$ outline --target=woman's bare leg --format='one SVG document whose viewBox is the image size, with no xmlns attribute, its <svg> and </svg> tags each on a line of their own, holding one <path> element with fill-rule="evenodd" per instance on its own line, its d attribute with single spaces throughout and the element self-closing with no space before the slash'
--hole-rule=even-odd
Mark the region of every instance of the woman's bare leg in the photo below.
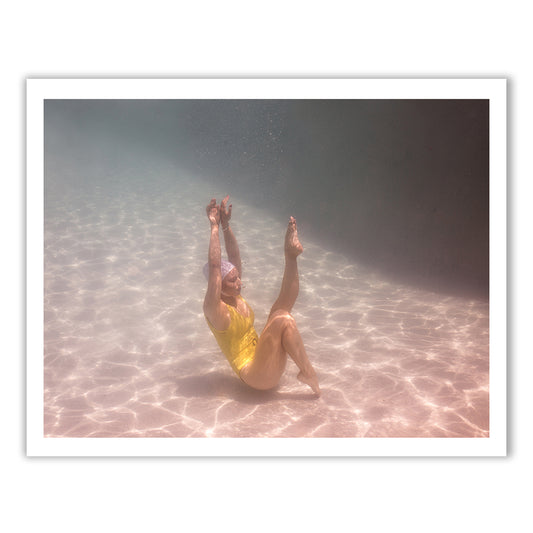
<svg viewBox="0 0 533 533">
<path fill-rule="evenodd" d="M 297 261 L 297 257 L 303 252 L 303 248 L 298 238 L 297 228 L 295 219 L 291 215 L 285 238 L 284 250 L 285 254 L 285 266 L 283 279 L 279 295 L 270 312 L 270 317 L 276 310 L 284 310 L 290 313 L 299 293 L 299 279 Z"/>
<path fill-rule="evenodd" d="M 311 387 L 316 394 L 320 396 L 320 390 L 316 373 L 309 360 L 301 337 L 293 317 L 285 311 L 279 310 L 272 315 L 260 336 L 254 359 L 241 370 L 240 376 L 243 381 L 252 387 L 263 390 L 275 387 L 278 383 L 285 369 L 288 354 L 296 364 L 300 371 L 297 378 L 304 383 Z"/>
<path fill-rule="evenodd" d="M 260 389 L 268 389 L 274 387 L 278 382 L 285 369 L 288 354 L 294 361 L 299 369 L 298 379 L 310 386 L 316 394 L 320 396 L 320 390 L 316 374 L 307 356 L 303 342 L 294 319 L 290 314 L 299 292 L 299 284 L 297 262 L 297 256 L 304 252 L 298 238 L 295 218 L 291 217 L 285 238 L 285 269 L 280 293 L 272 308 L 266 325 L 259 339 L 254 360 L 241 370 L 241 378 L 252 387 Z"/>
<path fill-rule="evenodd" d="M 294 321 L 291 316 L 292 324 L 290 320 L 282 333 L 282 345 L 284 349 L 291 357 L 298 367 L 300 371 L 297 376 L 299 380 L 306 384 L 318 395 L 321 393 L 316 373 L 307 356 L 303 341 Z"/>
</svg>

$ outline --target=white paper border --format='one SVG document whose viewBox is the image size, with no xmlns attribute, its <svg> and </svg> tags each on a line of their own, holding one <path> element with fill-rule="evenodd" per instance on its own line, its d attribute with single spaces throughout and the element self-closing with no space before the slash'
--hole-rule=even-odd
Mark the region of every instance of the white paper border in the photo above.
<svg viewBox="0 0 533 533">
<path fill-rule="evenodd" d="M 28 79 L 27 84 L 27 449 L 27 456 L 376 456 L 506 456 L 506 367 L 507 337 L 506 326 L 507 308 L 506 139 L 506 79 Z M 43 269 L 44 99 L 205 99 L 488 99 L 490 103 L 490 426 L 490 438 L 302 438 L 296 439 L 288 438 L 140 438 L 43 438 Z"/>
</svg>

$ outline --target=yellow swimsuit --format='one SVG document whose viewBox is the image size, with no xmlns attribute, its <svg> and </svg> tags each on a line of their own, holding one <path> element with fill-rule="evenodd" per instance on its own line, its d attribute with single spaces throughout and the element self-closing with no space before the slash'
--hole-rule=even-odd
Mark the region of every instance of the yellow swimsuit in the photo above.
<svg viewBox="0 0 533 533">
<path fill-rule="evenodd" d="M 240 376 L 240 371 L 246 364 L 252 360 L 255 354 L 258 336 L 254 327 L 254 313 L 242 296 L 238 297 L 248 306 L 250 313 L 248 317 L 245 317 L 238 312 L 236 308 L 227 304 L 231 320 L 229 327 L 222 331 L 215 329 L 206 317 L 206 320 L 220 347 L 236 374 Z"/>
</svg>

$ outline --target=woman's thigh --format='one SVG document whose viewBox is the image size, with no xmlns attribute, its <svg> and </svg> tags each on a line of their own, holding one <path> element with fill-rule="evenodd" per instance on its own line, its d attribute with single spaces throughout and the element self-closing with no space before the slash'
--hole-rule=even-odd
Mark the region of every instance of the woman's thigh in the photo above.
<svg viewBox="0 0 533 533">
<path fill-rule="evenodd" d="M 259 338 L 253 360 L 249 363 L 241 370 L 240 375 L 244 382 L 255 388 L 266 389 L 276 386 L 285 369 L 287 360 L 287 355 L 283 347 L 282 340 L 283 331 L 287 326 L 288 322 L 295 320 L 285 311 L 277 311 L 270 316 L 266 325 Z"/>
</svg>

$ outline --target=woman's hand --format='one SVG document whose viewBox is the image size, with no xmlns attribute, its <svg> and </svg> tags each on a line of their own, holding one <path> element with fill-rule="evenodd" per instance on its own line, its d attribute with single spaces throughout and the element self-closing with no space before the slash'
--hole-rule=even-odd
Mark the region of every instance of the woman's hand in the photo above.
<svg viewBox="0 0 533 533">
<path fill-rule="evenodd" d="M 226 206 L 229 199 L 229 195 L 227 195 L 222 201 L 220 207 L 220 218 L 222 225 L 223 229 L 228 227 L 229 223 L 231 217 L 232 205 L 230 204 L 228 209 Z"/>
<path fill-rule="evenodd" d="M 220 222 L 220 206 L 217 205 L 215 199 L 212 199 L 206 208 L 206 212 L 209 220 L 211 224 L 211 227 L 218 226 Z"/>
</svg>

